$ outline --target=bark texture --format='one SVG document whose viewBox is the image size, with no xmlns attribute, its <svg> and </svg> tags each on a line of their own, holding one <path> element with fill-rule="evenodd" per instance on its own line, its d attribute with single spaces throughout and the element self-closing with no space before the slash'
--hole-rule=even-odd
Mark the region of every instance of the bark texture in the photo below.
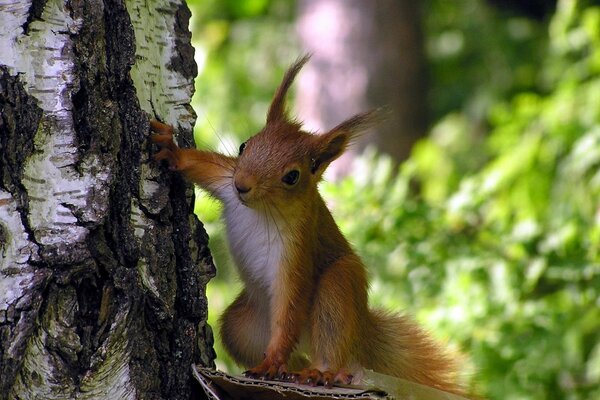
<svg viewBox="0 0 600 400">
<path fill-rule="evenodd" d="M 191 130 L 195 116 L 189 104 L 196 72 L 187 24 L 190 14 L 183 0 L 50 0 L 0 1 L 0 399 L 189 399 L 198 389 L 192 385 L 191 363 L 213 366 L 212 333 L 207 323 L 205 284 L 215 274 L 203 227 L 193 214 L 193 188 L 151 162 L 147 120 L 152 115 L 179 128 L 179 144 L 192 144 Z"/>
<path fill-rule="evenodd" d="M 352 115 L 374 108 L 385 107 L 384 119 L 371 135 L 365 135 L 351 151 L 360 151 L 370 142 L 381 152 L 389 155 L 398 162 L 407 158 L 414 143 L 427 133 L 427 96 L 426 68 L 419 2 L 410 0 L 299 0 L 298 32 L 305 50 L 314 55 L 299 77 L 298 96 L 298 109 L 307 126 L 315 130 L 326 131 Z M 343 169 L 353 156 L 351 152 L 333 167 Z"/>
</svg>

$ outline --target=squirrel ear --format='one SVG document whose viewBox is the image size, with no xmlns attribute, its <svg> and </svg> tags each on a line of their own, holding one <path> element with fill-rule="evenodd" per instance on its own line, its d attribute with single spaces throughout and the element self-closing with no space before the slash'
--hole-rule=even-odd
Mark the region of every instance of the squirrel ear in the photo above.
<svg viewBox="0 0 600 400">
<path fill-rule="evenodd" d="M 285 112 L 285 100 L 286 94 L 298 73 L 311 56 L 308 54 L 298 59 L 286 72 L 281 83 L 274 96 L 267 115 L 267 123 L 286 119 Z"/>
<path fill-rule="evenodd" d="M 380 109 L 375 109 L 355 116 L 345 121 L 323 135 L 315 135 L 316 145 L 316 150 L 311 160 L 311 172 L 314 174 L 318 172 L 322 173 L 329 164 L 343 154 L 348 145 L 361 134 L 373 126 L 379 121 L 380 113 Z"/>
<path fill-rule="evenodd" d="M 350 139 L 349 133 L 345 131 L 337 131 L 333 130 L 325 134 L 319 135 L 317 149 L 315 156 L 311 160 L 311 172 L 314 174 L 318 172 L 322 173 L 330 163 L 341 155 L 345 150 Z"/>
</svg>

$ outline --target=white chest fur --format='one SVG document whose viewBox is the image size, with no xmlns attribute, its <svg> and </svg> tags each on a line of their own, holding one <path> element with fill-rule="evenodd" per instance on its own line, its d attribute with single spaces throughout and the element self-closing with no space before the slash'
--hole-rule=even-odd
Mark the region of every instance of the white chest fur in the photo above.
<svg viewBox="0 0 600 400">
<path fill-rule="evenodd" d="M 225 202 L 224 213 L 230 247 L 231 252 L 244 280 L 248 280 L 263 287 L 272 293 L 275 280 L 281 264 L 283 253 L 283 238 L 281 230 L 283 221 L 277 221 L 273 215 L 267 211 L 252 209 L 236 201 Z"/>
</svg>

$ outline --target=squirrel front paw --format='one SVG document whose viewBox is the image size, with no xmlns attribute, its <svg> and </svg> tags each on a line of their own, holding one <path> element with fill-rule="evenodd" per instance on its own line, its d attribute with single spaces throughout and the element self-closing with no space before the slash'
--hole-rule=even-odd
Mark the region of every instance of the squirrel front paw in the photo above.
<svg viewBox="0 0 600 400">
<path fill-rule="evenodd" d="M 287 366 L 284 362 L 277 360 L 271 357 L 266 357 L 259 365 L 249 370 L 244 372 L 244 376 L 251 378 L 256 378 L 274 380 L 284 380 L 288 377 Z"/>
<path fill-rule="evenodd" d="M 173 128 L 154 119 L 150 121 L 151 130 L 157 134 L 151 136 L 151 140 L 161 148 L 153 157 L 155 161 L 167 160 L 170 170 L 178 170 L 178 158 L 177 156 L 179 149 L 173 140 Z"/>
</svg>

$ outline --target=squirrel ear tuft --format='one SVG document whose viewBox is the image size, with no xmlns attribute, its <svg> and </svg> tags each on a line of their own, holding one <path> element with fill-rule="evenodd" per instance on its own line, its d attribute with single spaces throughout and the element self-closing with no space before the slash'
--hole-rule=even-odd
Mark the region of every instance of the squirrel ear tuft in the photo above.
<svg viewBox="0 0 600 400">
<path fill-rule="evenodd" d="M 285 97 L 296 76 L 306 62 L 310 59 L 311 55 L 307 54 L 295 61 L 286 72 L 281 83 L 276 92 L 271 103 L 267 116 L 267 123 L 271 122 L 284 120 L 286 119 L 285 110 Z"/>
<path fill-rule="evenodd" d="M 313 174 L 318 172 L 322 173 L 330 163 L 342 155 L 350 143 L 360 135 L 378 123 L 381 116 L 381 109 L 377 109 L 356 115 L 340 124 L 328 132 L 322 135 L 315 135 L 316 145 L 316 149 L 311 160 L 311 171 Z"/>
</svg>

